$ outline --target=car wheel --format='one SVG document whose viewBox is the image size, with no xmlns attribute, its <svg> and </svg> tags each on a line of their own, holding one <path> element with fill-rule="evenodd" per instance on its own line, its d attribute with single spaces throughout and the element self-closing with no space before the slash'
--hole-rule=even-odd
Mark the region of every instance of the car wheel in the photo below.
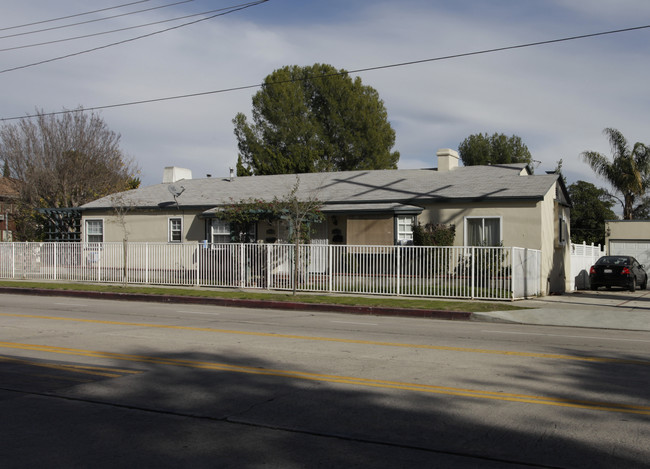
<svg viewBox="0 0 650 469">
<path fill-rule="evenodd" d="M 635 292 L 636 288 L 636 277 L 632 277 L 632 280 L 629 289 L 630 292 Z"/>
<path fill-rule="evenodd" d="M 647 288 L 647 284 L 648 280 L 647 275 L 646 275 L 643 282 L 640 286 L 639 288 L 645 290 Z"/>
<path fill-rule="evenodd" d="M 596 291 L 598 290 L 599 286 L 597 285 L 592 284 L 591 286 L 591 290 Z"/>
</svg>

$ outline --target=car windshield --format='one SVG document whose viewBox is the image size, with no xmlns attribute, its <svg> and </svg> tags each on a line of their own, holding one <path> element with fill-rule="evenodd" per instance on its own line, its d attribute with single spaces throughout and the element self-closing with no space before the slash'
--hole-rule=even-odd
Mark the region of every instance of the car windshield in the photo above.
<svg viewBox="0 0 650 469">
<path fill-rule="evenodd" d="M 602 265 L 604 264 L 609 265 L 630 265 L 630 257 L 610 256 L 605 257 L 601 257 L 597 262 L 597 264 Z"/>
</svg>

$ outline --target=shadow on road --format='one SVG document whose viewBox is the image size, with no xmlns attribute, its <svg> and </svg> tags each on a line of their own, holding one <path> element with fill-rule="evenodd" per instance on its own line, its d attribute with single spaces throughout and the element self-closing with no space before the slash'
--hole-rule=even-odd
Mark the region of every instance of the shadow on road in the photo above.
<svg viewBox="0 0 650 469">
<path fill-rule="evenodd" d="M 387 392 L 388 386 L 345 384 L 344 380 L 288 377 L 278 371 L 278 363 L 257 356 L 186 353 L 154 354 L 146 350 L 133 350 L 127 358 L 116 359 L 110 364 L 116 369 L 129 370 L 119 377 L 72 385 L 19 392 L 7 391 L 12 379 L 3 367 L 0 402 L 2 414 L 0 461 L 11 462 L 6 467 L 220 467 L 246 468 L 349 467 L 395 468 L 403 467 L 520 467 L 507 462 L 523 462 L 544 467 L 569 467 L 576 468 L 647 467 L 649 454 L 641 442 L 650 440 L 650 433 L 636 435 L 639 441 L 621 441 L 614 435 L 611 440 L 591 442 L 582 436 L 591 434 L 586 428 L 616 430 L 629 423 L 648 422 L 648 416 L 573 408 L 551 407 L 540 412 L 540 406 L 464 396 L 411 391 Z M 623 401 L 648 401 L 649 366 L 572 361 L 547 376 L 531 374 L 525 366 L 504 362 L 502 373 L 489 382 L 478 382 L 468 376 L 465 385 L 483 389 L 499 389 L 506 375 L 524 382 L 528 394 L 539 392 L 539 381 L 558 380 L 593 394 L 595 400 L 604 392 L 616 394 Z M 14 361 L 11 374 L 33 373 L 35 369 Z M 616 357 L 641 362 L 647 355 Z M 571 412 L 580 424 L 576 425 L 562 416 Z M 623 373 L 630 377 L 625 385 L 618 384 Z M 558 391 L 557 397 L 571 398 L 571 394 Z M 292 370 L 302 374 L 318 370 Z M 479 406 L 481 412 L 471 413 Z"/>
</svg>

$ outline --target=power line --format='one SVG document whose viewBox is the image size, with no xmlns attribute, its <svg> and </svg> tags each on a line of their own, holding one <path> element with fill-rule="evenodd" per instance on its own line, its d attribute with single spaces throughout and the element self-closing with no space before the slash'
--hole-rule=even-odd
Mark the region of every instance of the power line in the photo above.
<svg viewBox="0 0 650 469">
<path fill-rule="evenodd" d="M 650 25 L 640 26 L 588 34 L 535 42 L 489 49 L 471 52 L 433 58 L 418 60 L 387 65 L 364 68 L 351 71 L 350 73 L 357 73 L 378 70 L 418 64 L 465 57 L 524 48 L 551 44 L 608 35 L 645 29 L 649 29 Z"/>
<path fill-rule="evenodd" d="M 107 11 L 137 4 L 142 3 L 148 2 L 150 0 L 142 0 L 133 2 L 106 8 L 80 13 L 56 18 L 29 23 L 13 26 L 0 28 L 0 31 L 2 31 L 14 29 L 18 29 L 24 27 L 31 26 L 73 18 L 101 12 Z"/>
<path fill-rule="evenodd" d="M 0 39 L 3 39 L 33 34 L 61 29 L 81 25 L 103 21 L 137 14 L 165 8 L 195 1 L 193 0 L 183 0 L 173 3 L 164 5 L 116 15 L 105 17 L 74 23 L 47 28 L 8 35 L 4 36 L 0 36 Z"/>
<path fill-rule="evenodd" d="M 246 9 L 270 1 L 268 0 L 260 0 L 222 9 L 223 12 L 193 21 L 143 35 L 93 48 L 73 53 L 44 60 L 37 62 L 2 70 L 0 70 L 0 74 L 36 66 L 84 54 L 135 41 L 141 39 L 164 33 L 173 30 L 196 24 L 198 23 Z"/>
<path fill-rule="evenodd" d="M 321 75 L 315 78 L 322 78 L 387 69 L 466 57 L 505 51 L 584 39 L 627 32 L 649 29 L 650 25 L 633 27 L 568 37 L 528 43 L 504 47 L 487 49 L 412 61 L 390 64 Z M 86 111 L 93 111 L 121 107 L 166 101 L 239 91 L 257 88 L 261 88 L 264 84 L 251 84 L 217 90 L 185 94 L 167 97 L 149 99 L 85 108 Z M 28 115 L 20 117 L 0 118 L 0 121 L 6 121 L 37 117 L 37 115 Z M 272 83 L 272 86 L 307 80 L 304 78 L 299 80 L 293 79 L 280 81 Z M 75 111 L 64 110 L 39 115 L 47 116 L 65 114 Z"/>
<path fill-rule="evenodd" d="M 72 37 L 56 40 L 52 40 L 44 42 L 6 48 L 0 50 L 2 52 L 14 50 L 54 44 L 104 35 L 113 33 L 126 31 L 156 25 L 190 18 L 227 10 L 230 8 L 226 7 L 183 16 L 137 25 L 106 31 Z"/>
</svg>

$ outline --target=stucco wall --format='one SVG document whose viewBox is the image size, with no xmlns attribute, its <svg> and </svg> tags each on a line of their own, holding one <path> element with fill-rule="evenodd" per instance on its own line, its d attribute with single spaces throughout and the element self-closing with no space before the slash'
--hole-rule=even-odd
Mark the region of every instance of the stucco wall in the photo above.
<svg viewBox="0 0 650 469">
<path fill-rule="evenodd" d="M 205 239 L 205 225 L 203 220 L 197 217 L 198 213 L 174 210 L 155 212 L 130 212 L 125 215 L 127 235 L 128 240 L 132 242 L 168 242 L 169 230 L 168 226 L 169 218 L 181 217 L 183 226 L 183 241 L 199 241 Z M 96 212 L 83 215 L 82 230 L 85 230 L 85 219 L 104 219 L 104 242 L 121 242 L 124 238 L 124 228 L 120 218 L 113 213 L 105 212 Z M 83 239 L 85 240 L 85 233 Z"/>
<path fill-rule="evenodd" d="M 347 227 L 346 232 L 347 244 L 354 245 L 394 245 L 394 218 L 391 213 L 390 215 L 379 215 L 371 217 L 348 217 L 346 225 Z"/>
<path fill-rule="evenodd" d="M 541 206 L 542 256 L 542 282 L 546 282 L 542 286 L 542 291 L 546 293 L 562 293 L 571 289 L 570 256 L 570 230 L 569 226 L 570 214 L 569 208 L 558 203 L 555 197 L 555 187 L 546 194 Z M 563 234 L 564 242 L 560 242 L 560 226 L 559 219 L 561 215 L 566 221 L 566 226 Z"/>
<path fill-rule="evenodd" d="M 646 220 L 622 220 L 618 221 L 606 221 L 606 245 L 610 240 L 641 240 L 646 241 L 650 240 L 650 221 Z"/>
<path fill-rule="evenodd" d="M 475 203 L 459 204 L 439 204 L 428 206 L 418 219 L 422 224 L 429 222 L 456 225 L 455 246 L 462 246 L 465 242 L 465 217 L 501 217 L 503 245 L 540 250 L 542 254 L 542 280 L 541 291 L 547 294 L 570 290 L 570 249 L 569 208 L 556 201 L 556 189 L 554 185 L 548 192 L 542 201 L 521 201 L 503 202 L 499 204 L 482 204 L 477 208 Z M 567 221 L 564 244 L 559 243 L 559 219 L 561 213 Z"/>
<path fill-rule="evenodd" d="M 463 246 L 465 242 L 465 230 L 464 223 L 466 217 L 501 217 L 503 246 L 514 246 L 540 250 L 541 240 L 541 233 L 539 229 L 540 211 L 537 203 L 533 201 L 528 203 L 516 202 L 510 202 L 507 206 L 492 204 L 483 204 L 478 209 L 475 203 L 435 205 L 427 206 L 418 219 L 423 224 L 430 222 L 448 225 L 453 223 L 456 227 L 456 235 L 454 245 Z"/>
</svg>

